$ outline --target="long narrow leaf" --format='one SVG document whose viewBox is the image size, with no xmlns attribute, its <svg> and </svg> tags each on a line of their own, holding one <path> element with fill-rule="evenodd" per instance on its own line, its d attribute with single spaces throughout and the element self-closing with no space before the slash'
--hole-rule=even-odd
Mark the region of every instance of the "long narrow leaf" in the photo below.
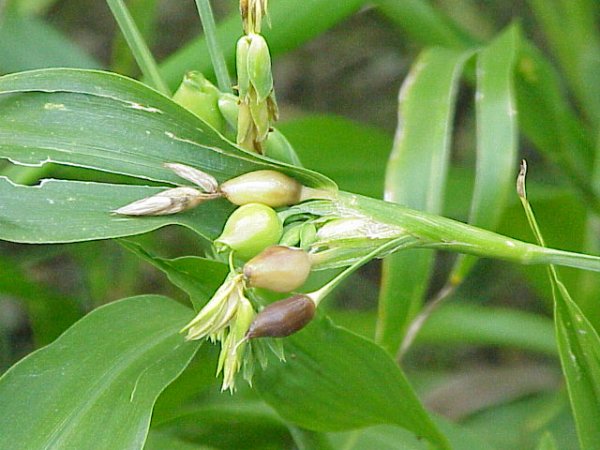
<svg viewBox="0 0 600 450">
<path fill-rule="evenodd" d="M 435 48 L 423 53 L 403 84 L 399 100 L 399 123 L 394 145 L 387 168 L 385 195 L 386 200 L 402 204 L 412 208 L 438 214 L 442 211 L 445 182 L 447 173 L 456 93 L 463 66 L 471 52 L 460 52 Z M 395 352 L 403 336 L 407 323 L 418 310 L 423 300 L 433 261 L 433 253 L 420 250 L 409 250 L 388 258 L 384 263 L 377 339 L 388 351 Z"/>
<path fill-rule="evenodd" d="M 596 212 L 600 211 L 600 202 L 589 182 L 595 136 L 590 136 L 585 125 L 577 118 L 563 92 L 561 80 L 553 66 L 531 42 L 525 41 L 521 47 L 521 52 L 517 66 L 516 90 L 517 100 L 517 108 L 520 114 L 520 125 L 527 138 L 532 141 L 537 148 L 568 176 L 569 180 L 585 197 L 589 204 Z M 398 2 L 391 0 L 377 0 L 382 6 L 382 12 L 395 24 L 417 41 L 427 45 L 439 45 L 458 49 L 472 48 L 480 43 L 448 18 L 442 15 L 428 2 L 417 0 Z"/>
<path fill-rule="evenodd" d="M 517 136 L 516 109 L 513 85 L 513 73 L 516 60 L 519 37 L 519 29 L 513 25 L 481 51 L 477 58 L 477 90 L 476 94 L 477 148 L 477 164 L 475 184 L 469 219 L 469 223 L 486 229 L 495 230 L 512 192 L 517 153 Z M 452 283 L 459 283 L 468 272 L 476 260 L 472 255 L 459 259 L 450 277 Z"/>
<path fill-rule="evenodd" d="M 550 265 L 548 269 L 548 276 L 553 288 L 555 328 L 561 362 L 568 390 L 579 439 L 581 446 L 584 450 L 597 448 L 600 441 L 600 387 L 600 338 L 592 325 L 572 298 L 561 280 L 554 266 Z M 541 246 L 546 245 L 526 195 L 525 186 L 526 164 L 523 163 L 517 184 L 517 189 L 527 217 L 535 238 Z"/>
</svg>

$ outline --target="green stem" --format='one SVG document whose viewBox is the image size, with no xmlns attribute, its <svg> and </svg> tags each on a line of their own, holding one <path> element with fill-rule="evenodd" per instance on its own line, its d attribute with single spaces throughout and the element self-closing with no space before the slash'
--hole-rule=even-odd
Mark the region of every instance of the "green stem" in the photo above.
<svg viewBox="0 0 600 450">
<path fill-rule="evenodd" d="M 318 290 L 308 294 L 312 299 L 316 306 L 333 290 L 344 280 L 356 270 L 379 255 L 391 250 L 396 251 L 396 250 L 408 248 L 416 245 L 420 243 L 420 240 L 410 235 L 404 235 L 383 244 L 379 246 L 374 250 L 364 256 L 347 268 Z"/>
<path fill-rule="evenodd" d="M 122 0 L 107 0 L 107 3 L 121 30 L 133 55 L 143 74 L 157 90 L 167 96 L 171 94 L 166 84 L 160 75 L 157 64 L 152 55 L 133 19 L 127 8 Z"/>
<path fill-rule="evenodd" d="M 220 91 L 226 93 L 232 93 L 231 82 L 225 59 L 216 38 L 216 26 L 214 17 L 209 0 L 195 0 L 200 17 L 209 53 L 217 80 L 218 86 Z"/>
<path fill-rule="evenodd" d="M 600 272 L 600 257 L 548 248 L 520 241 L 450 219 L 403 207 L 399 205 L 352 194 L 340 193 L 338 202 L 329 213 L 336 213 L 342 217 L 354 216 L 360 214 L 384 223 L 401 227 L 409 233 L 421 239 L 424 243 L 423 247 L 432 248 L 476 255 L 480 257 L 495 258 L 526 264 L 553 264 Z"/>
</svg>

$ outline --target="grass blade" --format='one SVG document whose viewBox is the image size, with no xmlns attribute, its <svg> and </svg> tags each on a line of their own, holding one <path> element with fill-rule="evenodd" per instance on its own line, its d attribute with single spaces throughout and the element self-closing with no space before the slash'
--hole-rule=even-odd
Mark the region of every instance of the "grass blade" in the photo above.
<svg viewBox="0 0 600 450">
<path fill-rule="evenodd" d="M 208 50 L 217 80 L 220 92 L 232 92 L 231 82 L 225 60 L 217 40 L 216 30 L 216 26 L 211 6 L 209 0 L 196 0 L 197 8 L 201 19 Z"/>
<path fill-rule="evenodd" d="M 155 88 L 165 95 L 170 96 L 170 92 L 166 84 L 159 73 L 157 65 L 150 51 L 126 6 L 122 0 L 106 0 L 139 66 L 144 75 Z"/>
<path fill-rule="evenodd" d="M 401 90 L 399 101 L 399 126 L 387 168 L 385 195 L 386 200 L 436 214 L 441 213 L 449 156 L 454 106 L 458 84 L 464 63 L 472 53 L 435 48 L 423 53 L 406 79 Z M 408 250 L 389 258 L 384 262 L 377 337 L 378 342 L 391 352 L 395 352 L 402 338 L 408 322 L 419 309 L 423 299 L 433 261 L 433 253 L 420 250 Z"/>
<path fill-rule="evenodd" d="M 157 35 L 156 30 L 157 15 L 158 15 L 157 0 L 128 0 L 127 5 L 130 13 L 140 32 L 148 46 L 151 46 L 155 40 Z M 135 76 L 139 71 L 136 61 L 122 33 L 116 33 L 113 39 L 112 46 L 111 63 L 110 67 L 112 71 L 129 76 Z"/>
<path fill-rule="evenodd" d="M 564 95 L 562 83 L 555 69 L 539 50 L 530 42 L 524 41 L 521 47 L 521 53 L 518 60 L 515 84 L 518 110 L 520 117 L 520 126 L 527 138 L 567 176 L 569 181 L 585 199 L 590 208 L 600 213 L 600 199 L 590 183 L 590 171 L 594 149 L 594 136 L 590 135 L 586 126 L 574 113 L 569 101 Z M 461 49 L 472 48 L 481 43 L 443 16 L 427 2 L 416 0 L 401 2 L 378 0 L 382 11 L 391 21 L 417 41 L 426 45 L 436 45 Z M 432 32 L 439 27 L 443 32 Z"/>
<path fill-rule="evenodd" d="M 596 449 L 600 440 L 600 380 L 600 337 L 577 305 L 560 279 L 555 267 L 551 264 L 548 268 L 549 279 L 553 287 L 555 327 L 561 362 L 566 381 L 579 439 L 582 449 Z M 517 189 L 527 217 L 534 235 L 541 246 L 545 245 L 544 240 L 526 196 L 525 186 L 526 164 L 523 162 L 517 185 Z"/>
<path fill-rule="evenodd" d="M 496 229 L 512 192 L 513 175 L 517 154 L 517 125 L 513 83 L 513 72 L 516 61 L 519 32 L 517 26 L 512 26 L 503 33 L 480 52 L 477 58 L 477 90 L 476 94 L 477 148 L 477 158 L 476 177 L 469 221 L 473 225 L 492 230 Z M 465 256 L 458 259 L 450 277 L 451 284 L 456 285 L 462 281 L 477 259 L 471 256 Z"/>
<path fill-rule="evenodd" d="M 546 38 L 562 69 L 575 95 L 593 124 L 600 127 L 600 85 L 597 80 L 597 75 L 600 68 L 600 33 L 598 29 L 598 7 L 593 0 L 557 0 L 553 1 L 535 0 L 529 0 L 528 2 L 544 33 Z"/>
</svg>

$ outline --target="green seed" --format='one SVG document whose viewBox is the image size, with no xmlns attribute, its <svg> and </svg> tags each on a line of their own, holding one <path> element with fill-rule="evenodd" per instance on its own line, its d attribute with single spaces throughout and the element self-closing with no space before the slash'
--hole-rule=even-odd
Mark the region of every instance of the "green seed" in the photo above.
<svg viewBox="0 0 600 450">
<path fill-rule="evenodd" d="M 242 205 L 250 203 L 261 203 L 273 207 L 277 207 L 293 205 L 300 201 L 302 193 L 302 185 L 294 179 L 277 171 L 267 170 L 261 170 L 247 173 L 227 181 L 220 186 L 220 190 L 230 202 L 238 205 Z"/>
<path fill-rule="evenodd" d="M 225 225 L 223 232 L 219 238 L 215 241 L 215 245 L 220 252 L 229 249 L 234 250 L 239 257 L 246 260 L 252 258 L 266 248 L 277 243 L 281 237 L 283 227 L 280 219 L 275 211 L 271 208 L 263 204 L 255 203 L 252 203 L 242 206 L 232 213 Z"/>
<path fill-rule="evenodd" d="M 244 265 L 243 272 L 247 282 L 248 286 L 268 289 L 277 292 L 290 292 L 302 286 L 310 274 L 311 268 L 311 262 L 308 254 L 304 250 L 278 245 L 269 247 L 253 258 Z"/>
</svg>

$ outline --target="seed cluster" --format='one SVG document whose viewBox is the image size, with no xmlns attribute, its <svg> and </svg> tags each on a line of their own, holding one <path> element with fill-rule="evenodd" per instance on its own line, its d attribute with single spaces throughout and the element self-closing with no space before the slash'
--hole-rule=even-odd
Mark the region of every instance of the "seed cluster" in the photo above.
<svg viewBox="0 0 600 450">
<path fill-rule="evenodd" d="M 284 233 L 282 220 L 273 208 L 296 205 L 315 193 L 294 179 L 277 171 L 263 170 L 247 173 L 219 184 L 215 178 L 197 169 L 178 163 L 164 164 L 179 176 L 195 184 L 197 188 L 190 187 L 169 189 L 156 195 L 119 208 L 115 213 L 136 216 L 171 214 L 183 211 L 210 199 L 223 198 L 239 206 L 228 218 L 221 234 L 214 242 L 216 252 L 229 252 L 231 273 L 211 299 L 192 321 L 182 329 L 188 340 L 208 339 L 222 343 L 217 373 L 223 372 L 223 389 L 235 389 L 235 373 L 244 368 L 244 377 L 250 380 L 253 354 L 257 353 L 259 361 L 261 344 L 254 339 L 266 337 L 274 338 L 285 337 L 300 330 L 310 322 L 314 315 L 316 305 L 310 295 L 296 294 L 284 300 L 273 303 L 256 314 L 255 307 L 257 298 L 253 289 L 265 289 L 282 293 L 292 292 L 304 285 L 313 267 L 308 251 L 289 245 L 281 245 Z M 236 269 L 234 262 L 245 261 L 240 269 Z M 293 244 L 302 242 L 298 233 L 298 238 Z M 289 232 L 284 239 L 290 240 Z"/>
</svg>

